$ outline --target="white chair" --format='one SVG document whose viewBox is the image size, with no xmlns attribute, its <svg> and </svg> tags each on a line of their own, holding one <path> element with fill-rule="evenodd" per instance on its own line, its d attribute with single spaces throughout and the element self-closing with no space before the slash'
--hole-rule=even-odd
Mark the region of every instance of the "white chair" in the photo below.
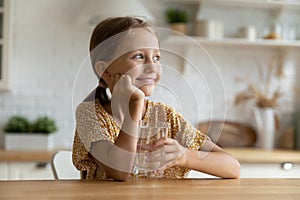
<svg viewBox="0 0 300 200">
<path fill-rule="evenodd" d="M 72 151 L 58 151 L 53 155 L 51 163 L 51 166 L 54 177 L 56 180 L 69 179 L 79 179 L 81 178 L 80 173 L 75 167 L 72 162 Z"/>
</svg>

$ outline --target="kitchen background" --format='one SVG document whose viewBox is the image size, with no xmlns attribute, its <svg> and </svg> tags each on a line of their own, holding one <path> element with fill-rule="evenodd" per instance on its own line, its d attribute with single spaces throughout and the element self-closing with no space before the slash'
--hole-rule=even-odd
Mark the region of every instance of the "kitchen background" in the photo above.
<svg viewBox="0 0 300 200">
<path fill-rule="evenodd" d="M 73 86 L 75 82 L 75 92 L 82 88 L 87 91 L 97 84 L 95 77 L 90 78 L 90 71 L 77 75 L 81 66 L 87 66 L 88 46 L 90 34 L 104 7 L 104 2 L 95 0 L 11 0 L 9 11 L 9 52 L 8 56 L 9 82 L 8 90 L 0 92 L 0 147 L 4 147 L 2 127 L 13 114 L 21 114 L 33 119 L 38 116 L 47 114 L 55 119 L 59 129 L 55 137 L 55 148 L 71 148 L 75 127 L 73 106 L 76 106 L 77 99 L 72 104 Z M 162 42 L 162 46 L 167 49 L 178 50 L 186 56 L 184 60 L 165 50 L 162 62 L 174 68 L 173 72 L 168 68 L 164 79 L 170 89 L 175 91 L 181 102 L 171 100 L 162 88 L 157 89 L 155 96 L 167 101 L 180 111 L 197 127 L 198 122 L 210 119 L 223 119 L 226 110 L 226 119 L 240 122 L 255 126 L 252 115 L 253 104 L 234 105 L 234 99 L 237 93 L 246 88 L 248 84 L 236 82 L 237 77 L 248 77 L 256 84 L 263 84 L 258 81 L 257 68 L 257 63 L 266 68 L 271 63 L 282 66 L 285 77 L 280 84 L 285 95 L 279 101 L 280 106 L 277 110 L 282 125 L 277 135 L 278 140 L 286 129 L 291 126 L 294 112 L 300 108 L 299 96 L 295 93 L 295 87 L 299 86 L 300 68 L 299 45 L 295 47 L 290 46 L 232 45 L 224 45 L 208 44 L 204 45 L 217 66 L 222 78 L 223 86 L 212 62 L 207 60 L 207 56 L 202 49 L 190 47 L 185 43 L 175 42 L 177 37 Z M 269 7 L 243 6 L 235 5 L 229 7 L 223 4 L 215 6 L 208 5 L 204 3 L 199 6 L 201 1 L 141 0 L 142 4 L 152 17 L 156 26 L 168 28 L 169 25 L 165 16 L 165 11 L 172 6 L 187 10 L 189 19 L 188 30 L 189 35 L 195 35 L 196 18 L 217 20 L 222 22 L 224 26 L 224 37 L 237 37 L 238 29 L 243 26 L 254 25 L 257 32 L 257 37 L 261 39 L 274 20 L 274 12 Z M 300 7 L 285 8 L 280 18 L 284 32 L 283 36 L 285 40 L 300 39 Z M 182 85 L 177 82 L 180 78 L 189 81 L 195 87 L 196 101 L 186 96 L 186 85 Z M 119 1 L 121 6 L 129 9 L 134 3 L 130 1 Z M 188 64 L 187 60 L 195 66 L 205 76 L 197 82 L 200 73 L 195 73 L 195 69 Z M 213 101 L 203 81 L 209 83 L 208 88 L 212 94 Z M 83 80 L 87 80 L 87 86 L 79 84 Z M 291 30 L 295 33 L 291 36 L 287 30 Z M 196 105 L 199 112 L 195 113 L 195 103 Z"/>
</svg>

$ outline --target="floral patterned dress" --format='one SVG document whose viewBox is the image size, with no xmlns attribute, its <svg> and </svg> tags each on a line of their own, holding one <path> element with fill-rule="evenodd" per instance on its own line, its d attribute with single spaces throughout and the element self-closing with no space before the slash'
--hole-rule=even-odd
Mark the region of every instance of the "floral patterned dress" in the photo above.
<svg viewBox="0 0 300 200">
<path fill-rule="evenodd" d="M 107 140 L 113 143 L 117 139 L 120 129 L 119 125 L 117 123 L 109 113 L 107 113 L 98 100 L 93 101 L 83 102 L 77 107 L 76 114 L 76 128 L 73 146 L 73 163 L 76 168 L 81 171 L 86 171 L 86 179 L 107 179 L 104 169 L 99 165 L 96 162 L 89 153 L 90 148 L 92 143 L 102 140 Z M 175 139 L 183 146 L 190 149 L 199 150 L 206 139 L 210 139 L 206 135 L 198 130 L 183 118 L 179 113 L 169 106 L 156 102 L 148 101 L 144 121 L 150 121 L 155 119 L 153 118 L 159 116 L 159 120 L 168 122 L 170 126 L 168 130 L 168 137 Z M 174 166 L 164 170 L 164 178 L 183 178 L 190 170 L 183 167 Z M 152 114 L 155 109 L 155 116 Z"/>
</svg>

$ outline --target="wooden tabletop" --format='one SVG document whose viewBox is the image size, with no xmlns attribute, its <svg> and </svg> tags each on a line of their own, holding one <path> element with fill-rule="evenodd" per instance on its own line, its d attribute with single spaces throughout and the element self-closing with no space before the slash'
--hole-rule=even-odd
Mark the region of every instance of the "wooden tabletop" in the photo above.
<svg viewBox="0 0 300 200">
<path fill-rule="evenodd" d="M 110 199 L 130 200 L 132 199 L 137 200 L 141 199 L 166 200 L 170 199 L 173 200 L 182 199 L 186 200 L 201 199 L 207 200 L 212 199 L 216 200 L 220 199 L 225 200 L 242 200 L 240 199 L 271 200 L 281 199 L 288 200 L 300 200 L 300 179 L 194 179 L 164 180 L 155 179 L 151 180 L 131 180 L 126 182 L 106 181 L 90 181 L 82 180 L 60 181 L 0 181 L 0 199 L 28 200 L 39 199 L 57 199 L 95 199 L 99 200 Z"/>
</svg>

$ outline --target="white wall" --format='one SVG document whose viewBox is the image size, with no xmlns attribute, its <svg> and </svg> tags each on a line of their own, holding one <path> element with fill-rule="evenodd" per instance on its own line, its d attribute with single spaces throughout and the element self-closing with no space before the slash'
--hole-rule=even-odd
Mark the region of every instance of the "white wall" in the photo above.
<svg viewBox="0 0 300 200">
<path fill-rule="evenodd" d="M 74 124 L 72 106 L 72 88 L 76 73 L 82 61 L 87 55 L 88 43 L 90 28 L 88 24 L 78 26 L 73 18 L 82 4 L 82 1 L 56 0 L 28 0 L 24 1 L 20 0 L 11 1 L 12 14 L 11 12 L 11 51 L 9 71 L 10 89 L 8 92 L 0 93 L 0 126 L 2 127 L 11 115 L 19 113 L 27 116 L 32 120 L 41 115 L 47 114 L 56 119 L 59 130 L 56 136 L 57 147 L 70 147 L 74 132 Z M 3 139 L 1 139 L 1 145 L 3 145 Z"/>
<path fill-rule="evenodd" d="M 88 51 L 88 42 L 92 26 L 78 21 L 78 16 L 87 1 L 81 0 L 25 0 L 13 0 L 12 5 L 12 19 L 11 23 L 12 33 L 11 38 L 10 77 L 10 91 L 0 94 L 0 128 L 12 114 L 20 113 L 28 116 L 33 119 L 40 115 L 47 114 L 56 119 L 59 128 L 56 147 L 71 147 L 74 131 L 74 122 L 72 106 L 72 97 L 73 85 L 78 71 L 81 65 L 84 73 L 79 74 L 76 84 L 76 90 L 79 97 L 76 96 L 75 102 L 79 101 L 81 86 L 87 83 L 88 87 L 82 87 L 83 92 L 90 89 L 96 82 L 95 78 L 89 78 L 92 74 L 86 59 Z M 251 116 L 251 107 L 233 107 L 234 94 L 245 86 L 238 84 L 234 81 L 237 75 L 255 75 L 255 68 L 252 60 L 259 60 L 263 63 L 267 63 L 269 59 L 281 53 L 277 51 L 267 51 L 258 48 L 254 53 L 247 49 L 242 50 L 231 48 L 222 49 L 210 48 L 209 52 L 219 68 L 224 82 L 224 89 L 227 97 L 225 102 L 222 96 L 218 96 L 219 85 L 209 85 L 215 95 L 214 105 L 215 109 L 215 118 L 221 118 L 224 109 L 222 105 L 226 104 L 226 111 L 228 119 L 237 120 L 248 123 Z M 180 106 L 176 100 L 168 98 L 173 94 L 157 91 L 155 96 L 166 95 L 160 98 L 175 106 L 179 110 L 194 124 L 199 120 L 205 120 L 209 118 L 211 110 L 211 100 L 201 85 L 197 85 L 198 74 L 188 70 L 181 74 L 182 69 L 189 66 L 181 60 L 178 64 L 172 56 L 167 54 L 162 62 L 175 68 L 175 72 L 165 73 L 165 82 L 176 91 L 176 95 L 183 99 Z M 286 92 L 286 96 L 282 99 L 281 116 L 286 125 L 290 124 L 290 117 L 295 107 L 295 99 L 292 89 L 300 72 L 299 59 L 296 52 L 287 55 L 292 59 L 286 63 L 288 80 L 283 86 Z M 214 81 L 215 76 L 202 62 L 207 59 L 192 52 L 186 55 L 196 66 L 200 66 L 199 71 L 204 73 L 207 80 Z M 186 86 L 178 84 L 178 77 L 191 81 L 197 89 L 198 103 L 190 99 L 186 92 Z M 165 25 L 164 16 L 163 9 L 157 0 L 148 6 L 157 18 L 157 25 Z M 199 113 L 195 113 L 195 104 L 197 104 Z M 3 146 L 3 139 L 1 139 L 0 145 Z M 192 6 L 192 10 L 196 9 Z"/>
</svg>

